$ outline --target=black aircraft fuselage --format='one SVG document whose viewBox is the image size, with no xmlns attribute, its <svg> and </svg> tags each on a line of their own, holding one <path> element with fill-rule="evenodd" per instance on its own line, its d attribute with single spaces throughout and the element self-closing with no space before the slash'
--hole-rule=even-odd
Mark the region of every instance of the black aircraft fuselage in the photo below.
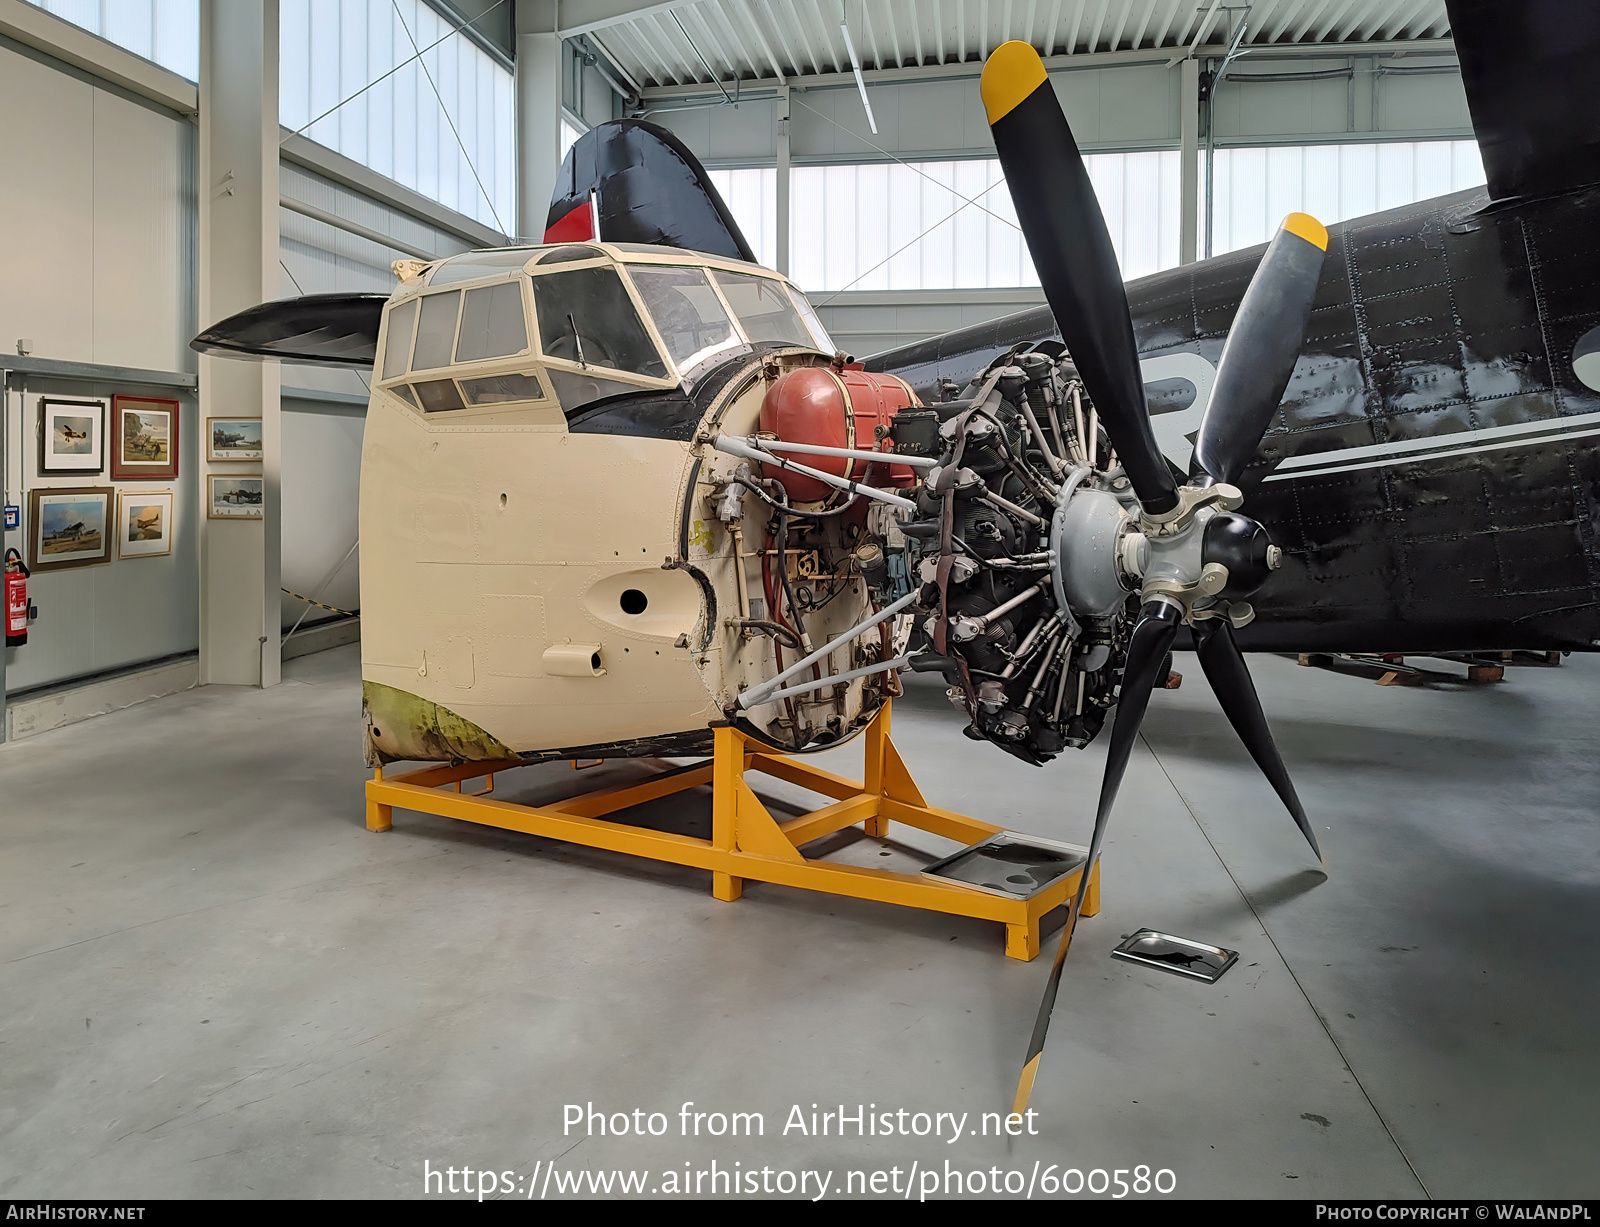
<svg viewBox="0 0 1600 1227">
<path fill-rule="evenodd" d="M 1493 203 L 1481 188 L 1334 225 L 1316 304 L 1292 381 L 1246 478 L 1251 509 L 1286 553 L 1284 565 L 1252 600 L 1260 616 L 1239 635 L 1241 646 L 1258 650 L 1373 652 L 1539 649 L 1590 650 L 1600 642 L 1600 372 L 1588 369 L 1600 352 L 1600 188 L 1543 199 Z M 1265 248 L 1257 247 L 1143 278 L 1126 286 L 1157 440 L 1174 468 L 1187 473 L 1193 439 L 1233 315 Z M 928 401 L 965 385 L 1002 352 L 1057 337 L 1050 310 L 1042 307 L 875 356 L 867 366 L 900 374 Z"/>
</svg>

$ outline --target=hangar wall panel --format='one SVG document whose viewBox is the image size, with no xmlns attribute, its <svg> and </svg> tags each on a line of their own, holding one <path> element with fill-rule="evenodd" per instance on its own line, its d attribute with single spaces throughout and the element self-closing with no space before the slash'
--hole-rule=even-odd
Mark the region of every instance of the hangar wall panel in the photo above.
<svg viewBox="0 0 1600 1227">
<path fill-rule="evenodd" d="M 325 403 L 287 397 L 283 398 L 282 439 L 283 455 L 281 545 L 282 587 L 344 610 L 360 609 L 359 550 L 351 554 L 357 536 L 360 457 L 365 415 L 357 409 L 341 411 Z M 282 626 L 287 631 L 305 613 L 304 627 L 341 616 L 312 606 L 284 594 L 282 601 Z"/>
<path fill-rule="evenodd" d="M 32 337 L 37 355 L 93 362 L 94 314 L 93 300 L 94 140 L 94 85 L 35 61 L 33 56 L 0 46 L 0 113 L 7 117 L 0 129 L 0 234 L 0 259 L 6 271 L 4 292 L 0 292 L 0 344 L 12 353 L 16 337 Z"/>
<path fill-rule="evenodd" d="M 187 341 L 193 332 L 194 136 L 192 127 L 176 116 L 15 44 L 0 44 L 0 214 L 0 344 L 8 353 L 25 336 L 35 357 L 173 371 L 195 369 Z M 171 554 L 38 574 L 29 589 L 41 612 L 25 647 L 8 651 L 7 688 L 13 691 L 194 650 L 198 641 L 196 441 L 195 401 L 181 395 L 180 478 L 172 483 L 128 483 L 122 489 L 174 489 L 176 533 Z M 152 388 L 30 378 L 20 390 L 16 376 L 6 407 L 8 497 L 26 507 L 28 488 L 113 485 L 107 473 L 73 478 L 41 476 L 38 469 L 38 394 L 109 397 L 114 394 L 179 395 Z M 26 549 L 24 535 L 13 532 L 6 543 Z"/>
<path fill-rule="evenodd" d="M 119 560 L 101 564 L 39 574 L 30 579 L 29 594 L 41 613 L 31 625 L 28 644 L 7 651 L 7 692 L 17 691 L 196 650 L 198 643 L 198 518 L 206 513 L 199 500 L 197 403 L 193 395 L 88 382 L 30 379 L 21 391 L 14 387 L 7 399 L 7 490 L 46 488 L 110 487 L 130 491 L 173 490 L 175 535 L 171 552 L 164 556 Z M 180 476 L 175 482 L 112 483 L 108 474 L 41 477 L 38 472 L 39 395 L 104 396 L 130 391 L 153 396 L 177 396 L 180 402 Z M 7 534 L 7 541 L 26 551 L 22 534 Z"/>
<path fill-rule="evenodd" d="M 809 296 L 837 347 L 860 358 L 950 331 L 1039 306 L 1044 302 L 1042 291 L 1036 288 L 966 290 L 956 294 L 940 291 L 854 291 L 834 295 L 814 294 Z"/>
<path fill-rule="evenodd" d="M 190 336 L 194 199 L 193 129 L 176 117 L 6 44 L 0 47 L 0 167 L 0 258 L 6 271 L 0 298 L 0 343 L 11 352 L 18 337 L 31 338 L 36 356 L 167 370 L 193 370 L 187 343 Z"/>
<path fill-rule="evenodd" d="M 92 245 L 93 256 L 94 362 L 168 370 L 194 370 L 193 353 L 187 348 L 194 316 L 193 279 L 195 172 L 191 128 L 147 108 L 128 103 L 102 90 L 94 90 L 93 162 L 95 179 Z"/>
</svg>

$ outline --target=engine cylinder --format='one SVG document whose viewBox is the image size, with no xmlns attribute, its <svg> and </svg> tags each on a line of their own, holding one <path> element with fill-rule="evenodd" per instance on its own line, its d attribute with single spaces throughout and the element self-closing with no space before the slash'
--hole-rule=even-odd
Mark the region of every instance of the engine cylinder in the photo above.
<svg viewBox="0 0 1600 1227">
<path fill-rule="evenodd" d="M 761 433 L 784 442 L 860 450 L 893 449 L 889 436 L 895 415 L 902 409 L 920 407 L 920 401 L 905 382 L 895 377 L 854 368 L 819 367 L 794 368 L 779 376 L 765 394 L 760 414 Z M 873 486 L 908 488 L 916 482 L 915 472 L 907 465 L 884 465 L 850 458 L 792 453 L 793 460 L 831 475 L 857 480 L 868 479 Z M 812 477 L 764 464 L 763 475 L 781 483 L 794 503 L 819 503 L 843 492 Z"/>
</svg>

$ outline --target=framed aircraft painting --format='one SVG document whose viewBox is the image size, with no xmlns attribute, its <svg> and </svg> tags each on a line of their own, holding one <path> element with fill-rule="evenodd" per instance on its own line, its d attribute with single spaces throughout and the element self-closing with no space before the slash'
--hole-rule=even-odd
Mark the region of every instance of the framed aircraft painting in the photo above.
<svg viewBox="0 0 1600 1227">
<path fill-rule="evenodd" d="M 30 491 L 29 537 L 31 569 L 36 572 L 63 569 L 106 562 L 111 558 L 109 544 L 113 491 L 111 487 L 68 489 L 36 488 Z"/>
<path fill-rule="evenodd" d="M 44 475 L 65 474 L 98 474 L 104 471 L 104 444 L 106 405 L 104 399 L 73 399 L 42 397 L 40 401 L 40 473 Z"/>
<path fill-rule="evenodd" d="M 257 418 L 233 418 L 213 417 L 207 419 L 208 460 L 212 462 L 237 462 L 260 463 L 263 458 L 262 419 Z"/>
<path fill-rule="evenodd" d="M 122 559 L 162 556 L 171 554 L 173 527 L 173 492 L 169 490 L 149 491 L 137 488 L 119 491 L 117 518 L 117 558 Z"/>
<path fill-rule="evenodd" d="M 111 475 L 112 481 L 175 480 L 178 474 L 179 427 L 179 401 L 118 395 L 112 399 Z"/>
<path fill-rule="evenodd" d="M 210 491 L 208 519 L 263 519 L 263 478 L 259 476 L 232 476 L 210 475 Z"/>
</svg>

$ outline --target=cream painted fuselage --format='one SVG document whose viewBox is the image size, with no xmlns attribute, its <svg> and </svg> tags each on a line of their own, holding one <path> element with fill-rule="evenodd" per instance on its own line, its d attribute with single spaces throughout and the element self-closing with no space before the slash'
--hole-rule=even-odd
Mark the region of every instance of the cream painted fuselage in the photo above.
<svg viewBox="0 0 1600 1227">
<path fill-rule="evenodd" d="M 561 304 L 538 300 L 566 284 L 540 275 L 538 263 L 551 249 L 533 248 L 511 268 L 439 282 L 436 264 L 402 284 L 388 305 L 364 443 L 360 511 L 364 689 L 369 761 L 694 753 L 709 747 L 711 725 L 728 719 L 739 691 L 779 671 L 774 639 L 741 623 L 771 615 L 772 567 L 795 563 L 770 557 L 769 509 L 751 494 L 739 519 L 719 518 L 713 499 L 739 461 L 710 448 L 711 436 L 754 434 L 766 389 L 783 368 L 827 362 L 820 335 L 806 344 L 754 344 L 743 323 L 724 350 L 694 368 L 704 407 L 690 429 L 609 432 L 565 402 L 594 391 L 676 398 L 681 421 L 690 385 L 672 355 L 685 347 L 652 312 L 665 310 L 623 275 L 630 297 L 661 356 L 665 375 L 599 368 L 609 354 Z M 517 353 L 421 370 L 400 351 L 439 345 L 419 332 L 413 300 L 459 292 L 457 353 L 474 351 L 465 334 L 475 318 L 472 291 L 510 285 L 520 288 L 526 342 Z M 786 748 L 833 742 L 852 734 L 882 701 L 872 678 L 740 713 L 742 726 Z M 823 577 L 811 586 L 833 598 L 808 615 L 806 628 L 817 644 L 858 622 L 871 608 L 866 586 L 854 573 L 841 518 L 805 543 Z M 594 261 L 556 264 L 556 271 L 659 266 L 704 272 L 717 300 L 691 285 L 709 312 L 739 301 L 715 279 L 760 276 L 785 293 L 786 283 L 762 270 L 683 253 L 649 255 L 596 248 Z M 538 399 L 472 401 L 483 387 L 539 392 Z M 853 667 L 848 646 L 822 665 L 823 674 Z M 564 316 L 578 342 L 568 357 L 556 333 Z M 420 311 L 424 328 L 449 314 L 446 302 Z"/>
</svg>

